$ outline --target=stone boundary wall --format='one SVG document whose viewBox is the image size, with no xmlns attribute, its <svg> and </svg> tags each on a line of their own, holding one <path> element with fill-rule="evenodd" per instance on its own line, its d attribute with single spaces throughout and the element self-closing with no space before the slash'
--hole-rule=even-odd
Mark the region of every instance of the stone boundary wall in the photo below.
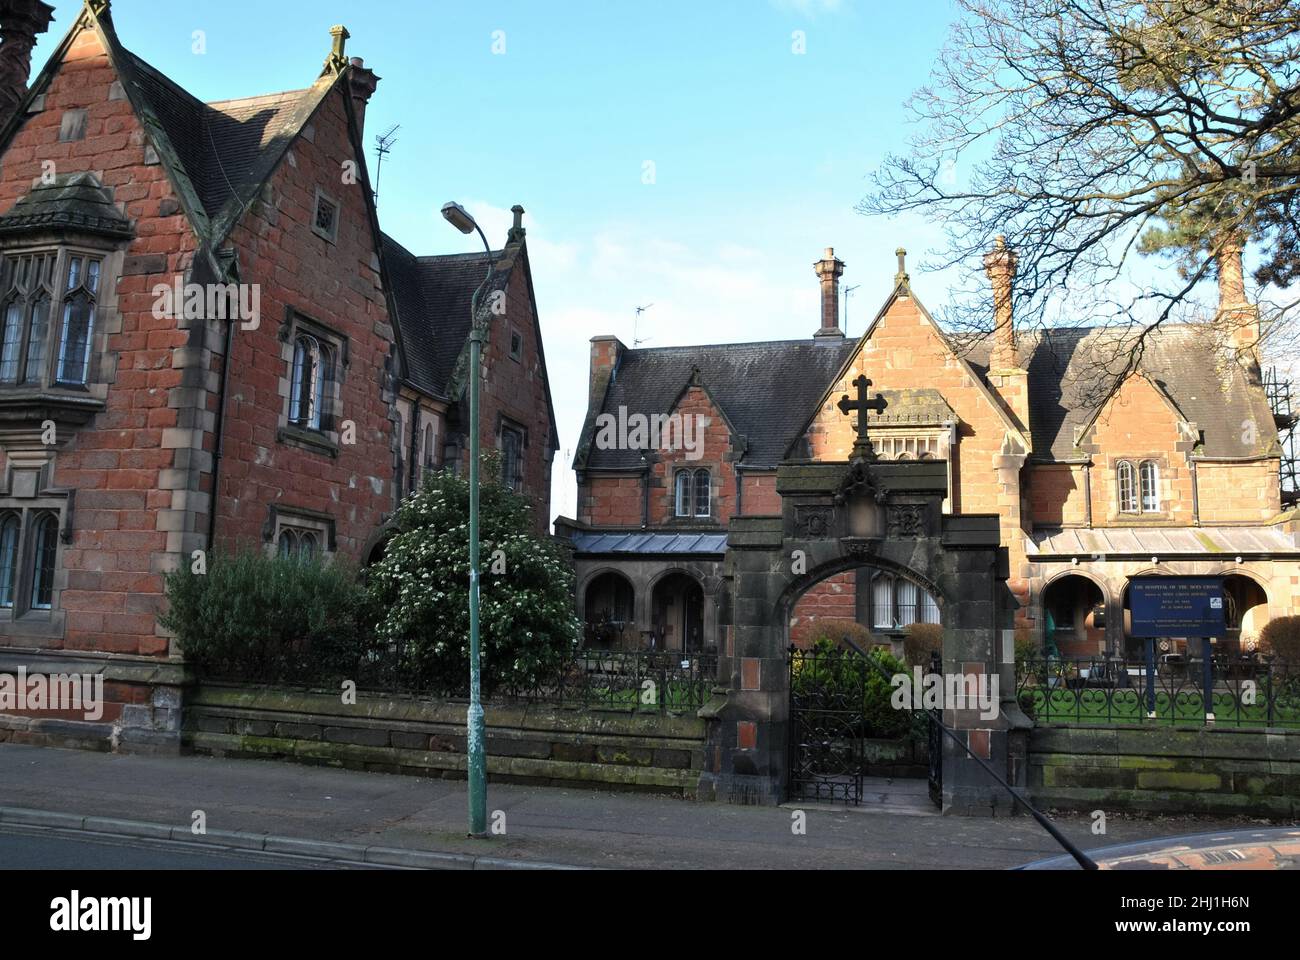
<svg viewBox="0 0 1300 960">
<path fill-rule="evenodd" d="M 1300 731 L 1277 729 L 1053 726 L 1036 728 L 1029 732 L 1027 780 L 1028 794 L 1038 806 L 1063 809 L 1198 814 L 1248 815 L 1293 820 L 1300 816 Z"/>
<path fill-rule="evenodd" d="M 358 694 L 356 705 L 344 705 L 339 695 L 208 683 L 187 693 L 182 734 L 184 748 L 195 753 L 236 758 L 265 758 L 372 771 L 456 779 L 466 777 L 465 730 L 466 704 Z M 657 792 L 694 797 L 704 761 L 705 721 L 693 715 L 679 717 L 622 712 L 582 711 L 543 705 L 498 705 L 485 703 L 487 768 L 490 781 Z"/>
</svg>

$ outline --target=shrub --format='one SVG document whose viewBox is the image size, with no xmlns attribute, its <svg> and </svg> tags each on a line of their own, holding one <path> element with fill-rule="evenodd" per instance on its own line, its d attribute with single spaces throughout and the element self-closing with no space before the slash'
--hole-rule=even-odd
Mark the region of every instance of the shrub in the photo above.
<svg viewBox="0 0 1300 960">
<path fill-rule="evenodd" d="M 396 517 L 397 532 L 388 544 L 383 559 L 367 570 L 367 587 L 378 642 L 395 645 L 402 651 L 401 672 L 423 689 L 464 690 L 469 672 L 468 586 L 469 582 L 469 485 L 466 479 L 444 471 L 429 475 L 422 489 L 403 500 Z M 581 638 L 581 625 L 574 612 L 574 571 L 555 540 L 535 536 L 529 501 L 500 484 L 493 460 L 485 457 L 480 495 L 480 589 L 481 685 L 485 694 L 505 684 L 525 688 L 555 673 L 571 660 Z"/>
<path fill-rule="evenodd" d="M 215 554 L 208 561 L 206 573 L 196 574 L 189 565 L 167 575 L 165 585 L 169 609 L 158 618 L 161 625 L 175 633 L 183 652 L 203 675 L 275 683 L 321 675 L 354 676 L 364 645 L 359 616 L 363 596 L 352 568 L 345 563 L 271 556 L 259 551 L 247 550 L 231 555 Z"/>
<path fill-rule="evenodd" d="M 938 651 L 942 657 L 943 630 L 941 625 L 933 624 L 913 623 L 906 628 L 904 643 L 904 658 L 908 667 L 919 666 L 928 669 L 931 661 L 931 653 Z"/>
<path fill-rule="evenodd" d="M 869 629 L 851 620 L 824 619 L 815 621 L 808 636 L 813 649 L 828 649 L 843 648 L 850 649 L 854 646 L 863 651 L 870 651 L 879 643 Z"/>
<path fill-rule="evenodd" d="M 809 651 L 795 659 L 791 686 L 795 695 L 841 704 L 837 709 L 856 711 L 860 706 L 860 716 L 856 721 L 850 716 L 845 717 L 846 731 L 855 736 L 894 739 L 910 735 L 913 729 L 913 711 L 895 709 L 891 703 L 894 687 L 891 682 L 892 676 L 908 672 L 904 664 L 883 650 L 875 649 L 866 657 L 841 647 L 835 638 L 827 636 L 816 640 Z"/>
<path fill-rule="evenodd" d="M 1016 625 L 1014 636 L 1014 652 L 1015 662 L 1019 664 L 1032 660 L 1043 659 L 1043 650 L 1033 639 L 1032 630 L 1028 624 L 1022 622 Z"/>
<path fill-rule="evenodd" d="M 1265 652 L 1270 653 L 1296 667 L 1300 667 L 1300 616 L 1285 616 L 1270 620 L 1263 628 L 1260 634 L 1260 645 Z"/>
</svg>

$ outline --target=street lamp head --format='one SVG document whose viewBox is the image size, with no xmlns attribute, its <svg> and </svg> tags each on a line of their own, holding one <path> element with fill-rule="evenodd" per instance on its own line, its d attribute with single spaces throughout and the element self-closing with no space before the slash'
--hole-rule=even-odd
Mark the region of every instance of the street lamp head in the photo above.
<svg viewBox="0 0 1300 960">
<path fill-rule="evenodd" d="M 444 218 L 461 232 L 468 235 L 476 229 L 476 223 L 473 218 L 459 203 L 449 202 L 442 207 L 441 212 Z"/>
</svg>

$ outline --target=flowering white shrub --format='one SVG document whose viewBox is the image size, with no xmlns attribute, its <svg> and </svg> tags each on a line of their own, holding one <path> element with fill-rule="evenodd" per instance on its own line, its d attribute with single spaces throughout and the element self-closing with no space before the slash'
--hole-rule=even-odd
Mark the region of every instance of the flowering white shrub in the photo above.
<svg viewBox="0 0 1300 960">
<path fill-rule="evenodd" d="M 467 480 L 445 471 L 430 475 L 423 488 L 403 501 L 396 517 L 397 534 L 388 542 L 384 557 L 367 571 L 367 589 L 377 621 L 376 639 L 403 649 L 402 670 L 421 686 L 455 689 L 467 683 L 469 659 L 469 488 Z M 529 501 L 492 479 L 500 475 L 490 460 L 485 463 L 480 495 L 480 622 L 482 687 L 486 693 L 501 685 L 527 686 L 556 673 L 571 657 L 582 636 L 574 608 L 574 574 L 568 558 L 555 540 L 536 536 Z"/>
</svg>

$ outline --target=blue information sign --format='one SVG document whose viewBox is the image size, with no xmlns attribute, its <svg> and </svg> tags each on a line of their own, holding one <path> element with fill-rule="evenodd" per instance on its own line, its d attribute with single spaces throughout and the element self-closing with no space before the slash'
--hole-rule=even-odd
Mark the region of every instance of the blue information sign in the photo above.
<svg viewBox="0 0 1300 960">
<path fill-rule="evenodd" d="M 1152 638 L 1171 637 L 1223 637 L 1226 632 L 1225 603 L 1222 577 L 1191 577 L 1151 576 L 1131 579 L 1129 587 L 1132 636 Z"/>
</svg>

